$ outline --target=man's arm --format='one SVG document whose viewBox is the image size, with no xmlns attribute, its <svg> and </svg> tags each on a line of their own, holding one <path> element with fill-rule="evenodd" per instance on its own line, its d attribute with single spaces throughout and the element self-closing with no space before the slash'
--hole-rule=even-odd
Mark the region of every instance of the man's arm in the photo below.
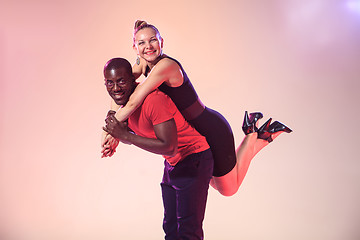
<svg viewBox="0 0 360 240">
<path fill-rule="evenodd" d="M 157 154 L 172 156 L 177 153 L 177 132 L 176 125 L 174 119 L 169 120 L 153 126 L 156 137 L 155 139 L 151 138 L 148 138 L 136 135 L 129 131 L 126 123 L 119 122 L 114 115 L 109 115 L 106 121 L 106 127 L 103 129 L 116 138 L 123 142 L 133 144 L 138 147 L 147 151 Z"/>
</svg>

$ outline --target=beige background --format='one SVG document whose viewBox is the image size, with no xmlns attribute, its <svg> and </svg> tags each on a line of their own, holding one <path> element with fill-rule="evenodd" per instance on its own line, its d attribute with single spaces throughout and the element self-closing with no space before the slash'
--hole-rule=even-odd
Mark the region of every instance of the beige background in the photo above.
<svg viewBox="0 0 360 240">
<path fill-rule="evenodd" d="M 144 19 L 157 26 L 164 38 L 165 52 L 181 61 L 204 103 L 224 114 L 231 124 L 238 144 L 243 137 L 241 127 L 244 111 L 263 111 L 265 119 L 272 117 L 285 123 L 295 131 L 291 134 L 283 134 L 255 158 L 240 191 L 233 197 L 225 198 L 211 188 L 204 226 L 206 239 L 297 240 L 359 240 L 360 201 L 359 114 L 360 38 L 360 0 L 271 0 L 237 1 L 233 0 L 131 1 L 47 1 L 43 0 L 23 1 L 2 0 L 0 7 L 0 240 L 69 240 L 162 239 L 162 207 L 159 183 L 162 175 L 162 158 L 130 146 L 120 145 L 115 156 L 110 159 L 100 159 L 100 131 L 110 102 L 103 84 L 102 67 L 109 58 L 120 56 L 135 61 L 135 55 L 132 49 L 132 27 L 136 19 Z"/>
</svg>

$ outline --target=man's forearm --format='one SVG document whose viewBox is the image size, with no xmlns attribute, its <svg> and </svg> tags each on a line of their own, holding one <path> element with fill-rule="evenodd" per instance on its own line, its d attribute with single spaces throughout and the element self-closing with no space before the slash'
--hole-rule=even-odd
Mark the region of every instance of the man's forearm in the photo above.
<svg viewBox="0 0 360 240">
<path fill-rule="evenodd" d="M 178 140 L 176 124 L 174 119 L 170 119 L 164 122 L 152 126 L 155 134 L 155 138 L 143 137 L 130 132 L 126 123 L 117 121 L 113 114 L 108 114 L 106 121 L 106 125 L 104 128 L 105 131 L 109 133 L 115 138 L 124 143 L 133 144 L 138 147 L 145 150 L 153 153 L 158 154 L 169 156 L 174 156 L 177 152 Z"/>
<path fill-rule="evenodd" d="M 129 142 L 134 145 L 142 149 L 153 153 L 162 155 L 171 156 L 175 155 L 177 152 L 177 145 L 172 144 L 166 141 L 163 141 L 159 139 L 148 138 L 140 136 L 137 135 L 129 132 L 129 134 L 127 137 L 125 141 Z"/>
</svg>

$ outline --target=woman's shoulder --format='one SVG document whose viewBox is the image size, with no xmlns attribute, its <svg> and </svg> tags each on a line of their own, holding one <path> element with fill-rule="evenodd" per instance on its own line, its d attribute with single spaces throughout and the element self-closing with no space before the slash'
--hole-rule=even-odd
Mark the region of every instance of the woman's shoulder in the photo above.
<svg viewBox="0 0 360 240">
<path fill-rule="evenodd" d="M 152 68 L 147 76 L 147 79 L 153 79 L 149 82 L 156 83 L 162 83 L 164 82 L 171 87 L 176 87 L 180 86 L 183 82 L 183 74 L 181 69 L 177 62 L 172 59 L 165 57 L 163 57 L 163 58 L 159 60 L 153 68 Z"/>
<path fill-rule="evenodd" d="M 156 65 L 159 67 L 157 68 L 175 69 L 179 69 L 180 67 L 178 62 L 174 59 L 167 56 L 164 56 Z"/>
</svg>

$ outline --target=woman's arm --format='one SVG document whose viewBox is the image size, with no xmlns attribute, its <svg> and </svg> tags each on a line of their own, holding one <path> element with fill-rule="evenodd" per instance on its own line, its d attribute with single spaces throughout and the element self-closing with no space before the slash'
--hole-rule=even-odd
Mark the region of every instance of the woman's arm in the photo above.
<svg viewBox="0 0 360 240">
<path fill-rule="evenodd" d="M 179 66 L 173 61 L 169 59 L 163 59 L 156 64 L 156 65 L 151 71 L 146 79 L 137 86 L 135 90 L 130 97 L 126 105 L 118 110 L 115 116 L 117 120 L 121 122 L 126 120 L 142 103 L 148 94 L 160 86 L 163 82 L 167 82 L 170 79 L 174 80 L 174 76 L 179 74 Z M 181 85 L 183 78 L 177 78 Z"/>
<path fill-rule="evenodd" d="M 110 157 L 115 153 L 117 145 L 118 145 L 118 141 L 105 131 L 103 131 L 101 139 L 102 155 L 102 157 Z M 142 75 L 141 74 L 145 72 L 146 68 L 146 61 L 141 58 L 140 63 L 141 64 L 134 64 L 132 68 L 133 74 L 136 80 L 138 78 Z M 120 106 L 116 104 L 114 100 L 112 99 L 111 98 L 110 110 L 117 111 L 119 110 Z"/>
<path fill-rule="evenodd" d="M 141 58 L 140 63 L 139 65 L 135 63 L 132 67 L 133 74 L 135 78 L 136 79 L 137 79 L 145 72 L 146 68 L 146 61 Z M 116 112 L 120 107 L 119 104 L 118 106 L 112 98 L 111 101 L 110 110 L 112 110 Z"/>
<path fill-rule="evenodd" d="M 116 104 L 114 100 L 111 98 L 111 103 L 110 110 L 112 110 L 116 112 L 120 107 L 120 106 Z"/>
</svg>

